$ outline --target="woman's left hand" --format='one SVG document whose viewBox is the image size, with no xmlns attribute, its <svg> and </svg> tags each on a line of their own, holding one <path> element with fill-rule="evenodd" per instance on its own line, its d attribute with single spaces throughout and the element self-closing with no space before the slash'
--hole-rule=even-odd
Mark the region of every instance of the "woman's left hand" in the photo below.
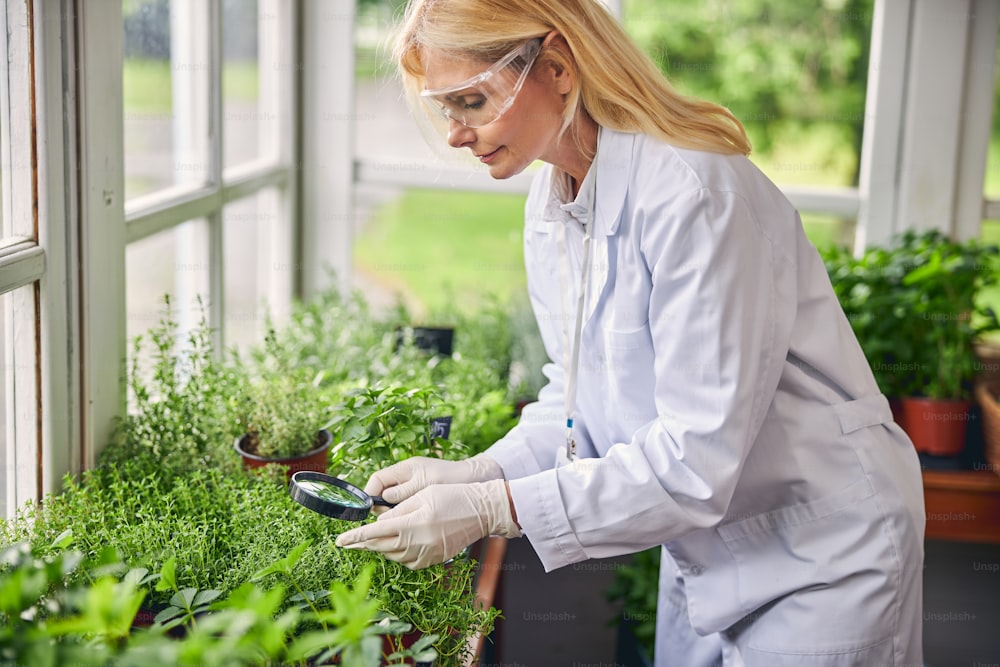
<svg viewBox="0 0 1000 667">
<path fill-rule="evenodd" d="M 422 569 L 452 558 L 468 545 L 486 536 L 521 537 L 521 532 L 513 518 L 505 480 L 493 480 L 488 482 L 468 484 L 440 484 L 427 487 L 390 510 L 383 512 L 376 521 L 341 534 L 336 541 L 337 546 L 348 548 L 361 548 L 383 553 L 385 557 L 413 569 Z"/>
</svg>

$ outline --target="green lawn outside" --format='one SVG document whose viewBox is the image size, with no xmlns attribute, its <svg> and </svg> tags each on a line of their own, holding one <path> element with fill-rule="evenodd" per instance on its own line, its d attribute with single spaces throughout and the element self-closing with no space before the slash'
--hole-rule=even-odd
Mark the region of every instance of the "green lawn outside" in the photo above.
<svg viewBox="0 0 1000 667">
<path fill-rule="evenodd" d="M 438 311 L 448 304 L 461 311 L 471 311 L 484 303 L 489 294 L 504 300 L 524 294 L 526 285 L 522 257 L 523 195 L 502 195 L 418 189 L 413 189 L 377 210 L 354 245 L 355 268 L 400 296 L 416 313 Z"/>
<path fill-rule="evenodd" d="M 170 61 L 129 58 L 123 62 L 123 92 L 125 113 L 150 114 L 169 114 L 172 110 L 172 69 Z M 222 68 L 223 100 L 254 101 L 258 99 L 259 80 L 257 62 L 226 62 Z"/>
<path fill-rule="evenodd" d="M 355 268 L 397 295 L 416 313 L 436 312 L 449 305 L 466 312 L 474 310 L 491 295 L 503 300 L 525 297 L 526 287 L 522 248 L 524 196 L 412 189 L 379 209 L 356 241 L 354 251 Z M 831 242 L 838 235 L 839 221 L 825 216 L 804 216 L 803 225 L 813 242 L 819 244 Z"/>
</svg>

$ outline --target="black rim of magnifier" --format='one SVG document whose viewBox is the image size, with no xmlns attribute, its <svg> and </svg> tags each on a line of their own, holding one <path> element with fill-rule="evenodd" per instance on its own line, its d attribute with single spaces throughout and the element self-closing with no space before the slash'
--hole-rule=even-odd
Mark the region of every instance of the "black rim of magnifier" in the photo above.
<svg viewBox="0 0 1000 667">
<path fill-rule="evenodd" d="M 374 499 L 359 488 L 341 479 L 320 473 L 307 471 L 299 471 L 292 475 L 290 485 L 290 494 L 292 499 L 305 507 L 328 517 L 351 521 L 360 521 L 367 517 L 372 507 Z M 321 499 L 310 493 L 299 485 L 299 481 L 317 481 L 340 487 L 355 497 L 360 501 L 365 503 L 365 507 L 350 507 L 331 501 Z"/>
</svg>

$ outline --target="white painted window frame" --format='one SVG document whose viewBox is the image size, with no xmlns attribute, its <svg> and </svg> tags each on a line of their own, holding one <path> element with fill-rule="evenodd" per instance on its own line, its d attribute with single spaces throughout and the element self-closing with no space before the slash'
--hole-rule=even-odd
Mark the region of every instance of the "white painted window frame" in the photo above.
<svg viewBox="0 0 1000 667">
<path fill-rule="evenodd" d="M 3 189 L 5 239 L 0 242 L 0 288 L 7 317 L 2 351 L 3 393 L 7 418 L 0 428 L 0 459 L 3 463 L 3 492 L 0 498 L 0 515 L 9 517 L 22 505 L 57 489 L 64 472 L 80 470 L 79 449 L 71 446 L 71 435 L 79 422 L 75 413 L 75 373 L 71 362 L 77 350 L 71 315 L 73 290 L 68 264 L 73 243 L 68 211 L 72 197 L 65 138 L 73 116 L 64 113 L 67 96 L 63 84 L 67 53 L 72 52 L 72 28 L 66 21 L 65 1 L 7 0 L 0 11 L 0 39 L 4 40 L 2 98 L 4 170 Z"/>
<path fill-rule="evenodd" d="M 222 325 L 222 208 L 228 203 L 275 187 L 284 218 L 292 224 L 268 226 L 269 237 L 261 242 L 271 262 L 298 267 L 295 242 L 300 236 L 297 197 L 298 48 L 294 35 L 300 5 L 282 0 L 259 0 L 261 38 L 261 87 L 266 112 L 280 121 L 259 161 L 223 170 L 221 163 L 221 0 L 209 0 L 213 78 L 208 110 L 214 123 L 212 169 L 208 186 L 159 193 L 124 203 L 122 60 L 122 31 L 107 28 L 122 25 L 121 2 L 79 0 L 4 0 L 1 11 L 4 69 L 0 98 L 3 137 L 2 209 L 7 224 L 0 229 L 0 293 L 6 313 L 0 362 L 6 418 L 0 424 L 0 465 L 3 471 L 0 515 L 10 517 L 19 506 L 58 490 L 63 476 L 92 466 L 125 408 L 125 251 L 127 244 L 197 217 L 211 222 L 212 288 L 217 304 L 212 325 Z M 287 311 L 298 285 L 290 271 L 270 281 L 269 301 Z"/>
<path fill-rule="evenodd" d="M 224 169 L 222 157 L 223 133 L 221 0 L 175 0 L 173 35 L 195 36 L 186 40 L 174 40 L 174 48 L 188 48 L 187 58 L 200 61 L 201 48 L 196 35 L 208 33 L 209 45 L 207 66 L 190 69 L 207 77 L 208 98 L 203 100 L 201 90 L 193 90 L 183 101 L 208 113 L 209 137 L 195 138 L 196 144 L 181 147 L 200 160 L 207 160 L 207 176 L 205 184 L 169 188 L 125 201 L 125 243 L 132 243 L 196 219 L 207 220 L 209 267 L 209 324 L 216 332 L 216 348 L 222 350 L 226 345 L 226 326 L 223 210 L 226 204 L 273 188 L 277 190 L 282 217 L 291 223 L 281 227 L 263 219 L 258 230 L 267 236 L 259 242 L 264 266 L 298 267 L 296 240 L 300 235 L 296 190 L 298 182 L 296 127 L 299 106 L 298 57 L 294 31 L 298 20 L 299 3 L 276 0 L 258 0 L 258 23 L 260 98 L 269 117 L 278 118 L 278 130 L 263 137 L 261 156 L 257 160 Z M 288 311 L 299 286 L 294 271 L 271 271 L 267 280 L 269 308 L 279 321 Z M 175 108 L 175 114 L 182 117 L 189 112 Z"/>
</svg>

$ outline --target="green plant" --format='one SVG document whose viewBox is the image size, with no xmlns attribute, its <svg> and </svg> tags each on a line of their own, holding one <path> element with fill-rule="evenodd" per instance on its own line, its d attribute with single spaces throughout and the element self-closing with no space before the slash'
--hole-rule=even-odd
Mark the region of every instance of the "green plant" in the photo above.
<svg viewBox="0 0 1000 667">
<path fill-rule="evenodd" d="M 336 444 L 332 452 L 331 467 L 346 479 L 362 486 L 372 473 L 392 463 L 414 456 L 429 456 L 456 459 L 469 455 L 468 448 L 459 441 L 431 437 L 431 419 L 442 416 L 441 410 L 447 410 L 438 388 L 426 386 L 408 387 L 393 385 L 375 384 L 350 391 L 345 396 L 332 421 Z"/>
<path fill-rule="evenodd" d="M 822 253 L 835 291 L 883 392 L 891 396 L 915 395 L 938 399 L 966 399 L 971 396 L 976 360 L 973 344 L 985 333 L 1000 329 L 1000 322 L 992 309 L 979 307 L 978 298 L 983 288 L 997 283 L 998 247 L 973 240 L 956 243 L 937 230 L 923 232 L 909 231 L 898 236 L 889 248 L 871 247 L 856 259 L 845 248 L 827 248 Z"/>
<path fill-rule="evenodd" d="M 57 544 L 35 549 L 26 543 L 11 545 L 0 554 L 0 658 L 7 664 L 55 665 L 68 664 L 96 664 L 122 666 L 197 664 L 213 667 L 270 664 L 308 665 L 338 664 L 350 667 L 373 667 L 409 658 L 427 661 L 436 659 L 436 651 L 430 645 L 437 637 L 426 635 L 410 648 L 383 655 L 382 637 L 407 632 L 411 626 L 379 612 L 379 600 L 371 598 L 373 566 L 364 567 L 352 587 L 335 580 L 306 607 L 288 603 L 296 601 L 280 584 L 266 590 L 248 581 L 226 599 L 217 600 L 219 592 L 177 588 L 172 560 L 156 575 L 137 569 L 129 570 L 112 554 L 85 565 L 83 553 L 65 550 L 73 536 L 63 535 Z M 146 586 L 155 580 L 158 590 L 172 590 L 179 606 L 167 607 L 149 629 L 134 628 L 133 620 L 146 594 Z M 309 543 L 305 542 L 268 569 L 289 575 Z M 84 571 L 87 580 L 66 586 L 65 577 L 76 570 Z M 169 634 L 165 631 L 182 626 L 184 632 Z"/>
<path fill-rule="evenodd" d="M 630 623 L 633 634 L 650 657 L 654 654 L 659 573 L 661 553 L 660 546 L 633 554 L 631 563 L 616 569 L 612 583 L 606 591 L 606 596 L 610 602 L 621 602 L 622 612 L 620 616 L 612 619 L 612 623 L 625 621 Z"/>
<path fill-rule="evenodd" d="M 196 617 L 208 591 L 218 591 L 222 598 L 230 598 L 251 579 L 268 588 L 286 583 L 281 572 L 265 572 L 270 565 L 287 558 L 301 543 L 309 543 L 295 563 L 295 593 L 329 590 L 332 581 L 356 581 L 366 567 L 373 567 L 372 591 L 377 591 L 380 610 L 428 635 L 438 635 L 433 647 L 442 655 L 440 665 L 460 664 L 466 638 L 477 632 L 488 632 L 498 611 L 479 608 L 471 591 L 476 568 L 473 561 L 456 561 L 449 565 L 414 571 L 369 552 L 336 548 L 335 537 L 352 525 L 309 512 L 292 501 L 275 471 L 257 476 L 211 468 L 173 475 L 173 484 L 166 489 L 156 483 L 155 476 L 142 477 L 126 466 L 91 470 L 78 484 L 69 479 L 63 493 L 47 497 L 41 506 L 23 509 L 20 521 L 4 526 L 3 542 L 27 540 L 42 547 L 69 529 L 76 535 L 76 543 L 87 558 L 95 559 L 108 550 L 116 551 L 130 567 L 171 574 L 146 596 L 150 606 L 170 605 L 176 608 L 160 619 L 166 624 L 179 616 Z M 67 583 L 80 583 L 84 575 L 79 571 L 67 573 Z"/>
<path fill-rule="evenodd" d="M 296 393 L 315 395 L 322 406 L 340 404 L 338 427 L 363 430 L 369 446 L 345 442 L 335 456 L 361 485 L 373 471 L 398 458 L 420 454 L 460 458 L 470 453 L 460 440 L 430 439 L 429 419 L 458 413 L 447 394 L 449 386 L 473 387 L 466 374 L 485 390 L 498 380 L 486 364 L 474 358 L 450 360 L 429 356 L 409 347 L 395 351 L 392 336 L 402 312 L 373 317 L 359 303 L 328 294 L 325 302 L 346 317 L 342 320 L 311 304 L 297 306 L 290 327 L 277 330 L 244 361 L 234 356 L 219 358 L 211 348 L 211 332 L 203 318 L 196 331 L 180 336 L 168 310 L 159 326 L 134 344 L 130 383 L 134 403 L 115 440 L 105 449 L 99 466 L 75 479 L 66 477 L 62 492 L 20 510 L 17 520 L 0 524 L 0 543 L 27 542 L 41 549 L 69 529 L 83 557 L 94 560 L 111 551 L 134 569 L 160 573 L 157 585 L 144 592 L 143 604 L 165 608 L 158 624 L 161 632 L 183 626 L 192 643 L 166 648 L 129 639 L 135 664 L 174 664 L 181 661 L 232 665 L 261 648 L 243 634 L 230 632 L 216 619 L 222 605 L 234 600 L 263 609 L 253 632 L 265 638 L 280 633 L 288 620 L 276 613 L 297 607 L 296 627 L 323 628 L 315 614 L 336 587 L 331 581 L 355 581 L 371 568 L 371 591 L 377 591 L 379 625 L 393 627 L 403 622 L 428 637 L 406 650 L 418 652 L 432 643 L 441 667 L 464 663 L 468 638 L 477 633 L 488 634 L 499 611 L 480 608 L 471 589 L 477 565 L 468 559 L 415 572 L 368 551 L 337 549 L 334 538 L 351 525 L 310 512 L 292 501 L 279 470 L 245 474 L 230 444 L 244 429 L 244 409 L 254 379 L 297 374 Z M 293 592 L 272 601 L 272 591 L 289 584 L 287 573 L 267 568 L 286 559 L 303 543 L 309 543 L 295 559 Z M 66 570 L 62 586 L 87 586 L 86 569 Z M 407 654 L 399 640 L 390 639 L 394 653 Z M 152 352 L 138 360 L 146 341 L 153 341 Z M 275 612 L 263 622 L 267 608 Z"/>
<path fill-rule="evenodd" d="M 240 393 L 245 383 L 240 367 L 217 360 L 212 345 L 213 333 L 207 322 L 203 307 L 199 323 L 190 331 L 183 334 L 173 316 L 169 296 L 164 296 L 164 315 L 148 333 L 133 340 L 127 381 L 129 392 L 129 411 L 117 424 L 113 445 L 105 448 L 100 459 L 101 465 L 127 462 L 134 464 L 141 461 L 148 473 L 159 473 L 162 484 L 169 484 L 172 474 L 208 466 L 238 469 L 238 460 L 230 446 L 239 430 L 233 397 Z"/>
<path fill-rule="evenodd" d="M 326 406 L 318 387 L 321 377 L 312 373 L 308 368 L 296 365 L 287 351 L 279 343 L 275 330 L 270 326 L 263 347 L 252 352 L 252 363 L 244 370 L 248 379 L 246 389 L 239 395 L 240 407 L 238 420 L 248 438 L 244 446 L 249 453 L 270 459 L 290 458 L 308 453 L 318 445 L 318 432 L 326 427 L 324 414 Z"/>
</svg>

